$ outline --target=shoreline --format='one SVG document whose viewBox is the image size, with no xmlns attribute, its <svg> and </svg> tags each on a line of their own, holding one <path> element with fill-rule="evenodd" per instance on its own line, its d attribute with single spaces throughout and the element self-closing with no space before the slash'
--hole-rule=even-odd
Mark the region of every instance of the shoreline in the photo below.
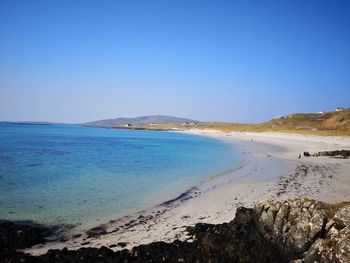
<svg viewBox="0 0 350 263">
<path fill-rule="evenodd" d="M 212 178 L 200 185 L 192 188 L 173 200 L 169 200 L 152 208 L 106 223 L 90 230 L 86 233 L 63 242 L 52 242 L 35 246 L 24 251 L 36 255 L 46 253 L 48 249 L 77 249 L 81 247 L 96 247 L 107 246 L 114 250 L 129 249 L 137 245 L 150 243 L 154 241 L 172 242 L 176 239 L 191 241 L 187 235 L 186 228 L 200 222 L 216 224 L 231 221 L 234 217 L 236 209 L 240 206 L 252 207 L 256 201 L 266 199 L 289 199 L 302 196 L 313 198 L 328 202 L 337 202 L 350 200 L 350 194 L 346 190 L 350 179 L 345 176 L 350 169 L 350 161 L 346 159 L 342 160 L 325 157 L 311 157 L 298 159 L 298 154 L 307 151 L 331 150 L 344 148 L 350 148 L 350 138 L 336 138 L 269 133 L 241 133 L 233 132 L 227 133 L 216 131 L 200 131 L 192 130 L 185 133 L 212 137 L 233 143 L 243 155 L 242 165 L 230 173 Z"/>
</svg>

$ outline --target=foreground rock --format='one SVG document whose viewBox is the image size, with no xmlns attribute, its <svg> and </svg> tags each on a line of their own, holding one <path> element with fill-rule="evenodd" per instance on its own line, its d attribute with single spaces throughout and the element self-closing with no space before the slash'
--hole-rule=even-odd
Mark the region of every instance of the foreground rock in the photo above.
<svg viewBox="0 0 350 263">
<path fill-rule="evenodd" d="M 18 252 L 13 253 L 2 259 L 6 262 L 149 262 L 293 262 L 350 262 L 350 203 L 344 203 L 333 205 L 306 199 L 298 199 L 290 201 L 268 201 L 258 202 L 253 209 L 241 208 L 237 210 L 235 219 L 228 223 L 216 225 L 208 224 L 198 224 L 194 227 L 188 227 L 189 238 L 187 242 L 176 241 L 172 243 L 156 242 L 146 245 L 142 245 L 129 250 L 114 252 L 106 247 L 98 248 L 82 248 L 76 251 L 62 250 L 51 250 L 46 254 L 38 257 L 34 257 Z"/>
</svg>

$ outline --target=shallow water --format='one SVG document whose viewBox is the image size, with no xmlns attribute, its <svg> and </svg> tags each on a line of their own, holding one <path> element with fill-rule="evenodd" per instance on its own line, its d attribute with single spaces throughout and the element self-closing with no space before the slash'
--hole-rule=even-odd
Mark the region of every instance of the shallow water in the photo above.
<svg viewBox="0 0 350 263">
<path fill-rule="evenodd" d="M 72 224 L 81 228 L 85 228 L 138 211 L 175 197 L 191 187 L 213 176 L 230 171 L 238 165 L 240 158 L 231 145 L 221 141 L 199 136 L 170 132 L 120 130 L 86 127 L 71 125 L 25 125 L 0 123 L 0 219 L 17 220 L 29 220 L 49 225 Z"/>
</svg>

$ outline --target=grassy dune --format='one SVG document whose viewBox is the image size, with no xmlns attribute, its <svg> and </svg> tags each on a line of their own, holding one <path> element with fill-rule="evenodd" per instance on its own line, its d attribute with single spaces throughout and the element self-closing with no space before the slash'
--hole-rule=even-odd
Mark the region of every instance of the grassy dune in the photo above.
<svg viewBox="0 0 350 263">
<path fill-rule="evenodd" d="M 252 124 L 241 124 L 219 123 L 216 122 L 203 124 L 201 128 L 219 129 L 225 131 L 243 131 L 264 132 L 268 131 L 275 132 L 288 132 L 304 134 L 331 135 L 345 135 L 350 136 L 350 109 L 338 112 L 329 112 L 322 114 L 306 114 L 300 113 L 287 115 L 279 119 L 274 119 L 267 122 Z"/>
<path fill-rule="evenodd" d="M 243 124 L 219 122 L 212 122 L 200 123 L 197 125 L 175 125 L 171 124 L 155 125 L 149 126 L 151 125 L 134 126 L 133 129 L 167 130 L 176 128 L 181 130 L 185 130 L 193 128 L 200 129 L 204 129 L 219 130 L 228 132 L 232 131 L 251 132 L 281 132 L 303 134 L 308 134 L 330 136 L 350 136 L 350 108 L 343 111 L 335 112 L 328 112 L 321 114 L 310 114 L 300 113 L 292 114 L 276 119 L 261 123 L 251 124 Z"/>
</svg>

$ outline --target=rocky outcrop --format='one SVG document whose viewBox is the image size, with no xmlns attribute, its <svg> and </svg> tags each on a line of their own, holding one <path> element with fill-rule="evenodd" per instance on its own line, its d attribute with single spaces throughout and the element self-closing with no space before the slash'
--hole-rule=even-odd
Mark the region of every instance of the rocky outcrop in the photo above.
<svg viewBox="0 0 350 263">
<path fill-rule="evenodd" d="M 213 263 L 224 262 L 292 262 L 296 263 L 327 262 L 350 262 L 350 203 L 344 203 L 333 205 L 306 199 L 298 199 L 289 201 L 265 201 L 256 203 L 255 208 L 239 208 L 236 213 L 236 217 L 231 222 L 217 225 L 200 223 L 188 228 L 188 242 L 174 241 L 173 243 L 157 242 L 146 245 L 142 245 L 129 250 L 125 250 L 114 252 L 107 247 L 95 248 L 82 248 L 76 251 L 62 250 L 51 250 L 46 254 L 38 257 L 34 257 L 18 252 L 12 254 L 2 259 L 6 262 L 148 262 L 209 262 Z"/>
<path fill-rule="evenodd" d="M 197 224 L 191 234 L 197 237 L 197 240 L 201 240 L 202 245 L 220 251 L 236 262 L 303 262 L 307 263 L 320 262 L 350 262 L 350 203 L 343 203 L 332 205 L 307 199 L 298 199 L 289 201 L 267 201 L 257 202 L 253 209 L 242 208 L 238 209 L 234 220 L 227 224 L 215 225 L 205 225 Z"/>
</svg>

